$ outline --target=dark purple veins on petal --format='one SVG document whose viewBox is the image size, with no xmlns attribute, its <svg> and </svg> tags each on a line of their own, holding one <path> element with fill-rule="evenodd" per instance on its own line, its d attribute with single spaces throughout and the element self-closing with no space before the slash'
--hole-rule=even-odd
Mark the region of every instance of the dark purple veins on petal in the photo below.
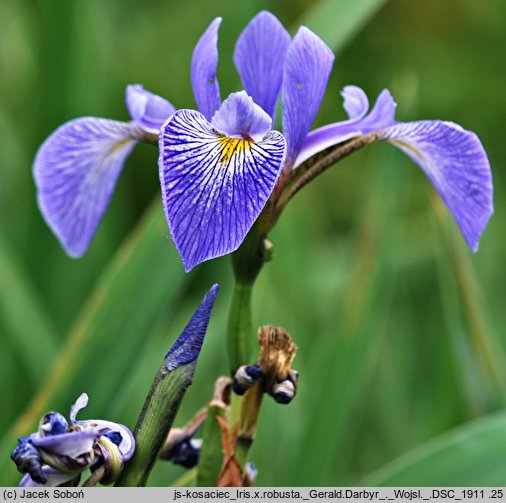
<svg viewBox="0 0 506 503">
<path fill-rule="evenodd" d="M 259 143 L 237 138 L 231 138 L 218 134 L 201 113 L 191 110 L 180 110 L 173 115 L 162 128 L 160 138 L 159 173 L 165 212 L 170 231 L 187 272 L 203 261 L 230 253 L 240 245 L 266 203 L 275 185 L 285 158 L 285 140 L 279 132 L 272 131 Z"/>
</svg>

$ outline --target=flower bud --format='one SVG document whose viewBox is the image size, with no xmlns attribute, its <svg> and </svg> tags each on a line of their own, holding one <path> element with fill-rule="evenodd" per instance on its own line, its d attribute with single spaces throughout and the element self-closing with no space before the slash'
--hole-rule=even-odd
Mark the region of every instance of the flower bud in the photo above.
<svg viewBox="0 0 506 503">
<path fill-rule="evenodd" d="M 277 403 L 283 404 L 287 404 L 291 402 L 295 395 L 297 390 L 298 371 L 290 369 L 289 374 L 287 379 L 281 382 L 274 384 L 272 391 L 272 395 L 274 399 Z"/>
<path fill-rule="evenodd" d="M 255 364 L 255 365 L 246 366 L 246 365 L 241 366 L 236 372 L 233 379 L 232 386 L 235 393 L 239 395 L 242 395 L 258 381 L 261 376 L 261 370 L 259 366 Z"/>
</svg>

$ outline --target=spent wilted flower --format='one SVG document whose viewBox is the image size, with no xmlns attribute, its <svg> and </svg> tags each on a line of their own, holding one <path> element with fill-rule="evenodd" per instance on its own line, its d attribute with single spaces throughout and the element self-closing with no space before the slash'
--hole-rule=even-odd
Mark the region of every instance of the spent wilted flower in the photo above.
<svg viewBox="0 0 506 503">
<path fill-rule="evenodd" d="M 73 482 L 78 483 L 81 473 L 89 468 L 93 471 L 101 467 L 103 471 L 100 481 L 105 484 L 111 483 L 118 478 L 125 462 L 131 458 L 135 449 L 135 441 L 131 432 L 126 426 L 106 420 L 77 420 L 77 413 L 88 404 L 88 397 L 84 392 L 70 409 L 70 426 L 62 414 L 55 412 L 46 413 L 41 419 L 38 431 L 27 437 L 18 438 L 18 444 L 11 456 L 20 471 L 26 474 L 20 482 L 19 486 L 56 486 Z"/>
<path fill-rule="evenodd" d="M 368 142 L 386 140 L 399 147 L 420 165 L 452 213 L 470 247 L 476 251 L 479 238 L 492 213 L 492 185 L 490 167 L 486 154 L 477 136 L 455 124 L 442 121 L 394 122 L 395 102 L 385 89 L 368 115 L 368 98 L 360 88 L 348 85 L 342 92 L 350 119 L 310 131 L 326 88 L 335 57 L 325 43 L 306 27 L 301 27 L 293 39 L 273 14 L 263 11 L 252 20 L 239 37 L 234 51 L 234 60 L 245 90 L 230 94 L 223 102 L 216 76 L 218 60 L 217 40 L 221 17 L 212 22 L 195 47 L 191 67 L 192 86 L 199 111 L 187 109 L 176 110 L 170 103 L 136 85 L 127 87 L 127 106 L 133 120 L 129 123 L 93 118 L 80 118 L 65 124 L 48 138 L 38 152 L 34 169 L 41 211 L 69 255 L 77 257 L 86 251 L 109 202 L 112 192 L 125 160 L 138 140 L 152 141 L 158 133 L 160 180 L 163 204 L 169 229 L 187 271 L 203 261 L 230 253 L 238 248 L 274 192 L 279 195 L 290 173 L 312 157 L 331 147 L 353 138 L 372 134 Z M 280 91 L 282 95 L 282 133 L 273 130 L 272 126 Z"/>
</svg>

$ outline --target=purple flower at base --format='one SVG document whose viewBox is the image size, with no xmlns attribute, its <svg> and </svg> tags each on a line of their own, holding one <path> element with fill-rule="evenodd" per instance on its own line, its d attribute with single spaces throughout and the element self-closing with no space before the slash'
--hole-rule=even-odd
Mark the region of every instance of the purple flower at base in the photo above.
<svg viewBox="0 0 506 503">
<path fill-rule="evenodd" d="M 77 421 L 76 417 L 78 412 L 88 404 L 88 396 L 83 393 L 71 408 L 70 417 L 70 426 L 61 414 L 53 412 L 43 415 L 39 425 L 39 430 L 28 437 L 18 438 L 18 444 L 11 456 L 20 471 L 26 474 L 20 482 L 19 486 L 55 486 L 72 482 L 77 483 L 82 472 L 89 468 L 93 470 L 102 465 L 107 469 L 101 482 L 107 484 L 115 480 L 119 475 L 125 462 L 131 458 L 135 449 L 135 440 L 130 430 L 125 425 L 103 420 L 93 420 Z"/>
<path fill-rule="evenodd" d="M 216 75 L 218 60 L 217 40 L 221 18 L 215 19 L 200 38 L 193 52 L 191 71 L 192 86 L 198 110 L 182 109 L 177 111 L 169 102 L 135 85 L 127 88 L 127 107 L 133 120 L 129 123 L 93 118 L 80 118 L 65 124 L 46 140 L 37 154 L 34 169 L 41 212 L 69 255 L 79 257 L 87 250 L 106 209 L 125 160 L 137 141 L 158 134 L 159 156 L 159 174 L 164 210 L 169 229 L 187 272 L 203 261 L 230 253 L 238 248 L 267 203 L 280 179 L 283 183 L 291 171 L 325 149 L 365 134 L 374 134 L 376 139 L 391 142 L 410 156 L 424 171 L 451 211 L 471 249 L 476 250 L 479 238 L 492 213 L 492 185 L 489 161 L 477 136 L 447 121 L 424 121 L 402 124 L 394 120 L 395 104 L 389 92 L 384 89 L 370 113 L 367 95 L 359 88 L 350 85 L 343 90 L 344 105 L 350 119 L 310 131 L 326 88 L 335 57 L 325 43 L 307 28 L 301 27 L 293 39 L 273 14 L 262 11 L 247 25 L 236 43 L 233 59 L 245 89 L 222 100 Z M 271 130 L 280 91 L 282 95 L 282 133 Z"/>
</svg>

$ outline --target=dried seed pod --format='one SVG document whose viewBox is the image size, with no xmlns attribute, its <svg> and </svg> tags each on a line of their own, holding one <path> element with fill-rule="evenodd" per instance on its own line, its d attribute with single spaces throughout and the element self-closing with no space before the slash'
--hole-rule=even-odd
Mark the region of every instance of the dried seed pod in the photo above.
<svg viewBox="0 0 506 503">
<path fill-rule="evenodd" d="M 261 371 L 260 367 L 256 364 L 248 366 L 246 365 L 241 366 L 236 372 L 233 378 L 232 387 L 235 393 L 239 395 L 242 395 L 250 388 L 260 379 L 261 375 Z"/>
</svg>

